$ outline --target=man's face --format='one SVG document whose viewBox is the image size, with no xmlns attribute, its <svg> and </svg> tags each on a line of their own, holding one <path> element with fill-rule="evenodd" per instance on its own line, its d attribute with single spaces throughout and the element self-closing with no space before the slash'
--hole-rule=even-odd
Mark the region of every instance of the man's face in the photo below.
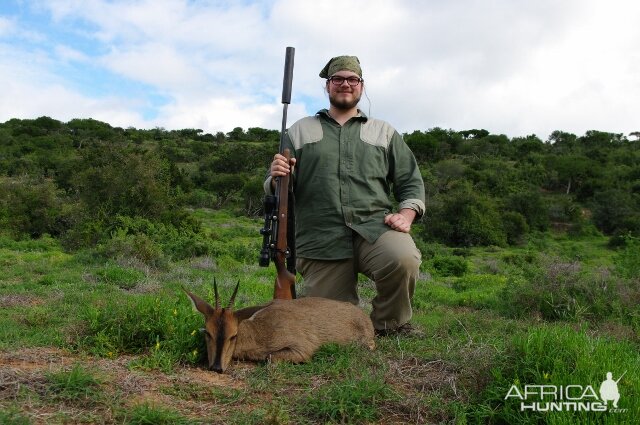
<svg viewBox="0 0 640 425">
<path fill-rule="evenodd" d="M 346 80 L 342 84 L 338 85 L 327 79 L 327 89 L 329 96 L 330 103 L 334 108 L 347 110 L 354 108 L 358 103 L 362 95 L 363 85 L 365 83 L 361 82 L 355 86 L 350 86 Z M 345 71 L 339 71 L 331 76 L 348 78 L 351 77 L 360 77 L 355 72 L 343 70 Z"/>
</svg>

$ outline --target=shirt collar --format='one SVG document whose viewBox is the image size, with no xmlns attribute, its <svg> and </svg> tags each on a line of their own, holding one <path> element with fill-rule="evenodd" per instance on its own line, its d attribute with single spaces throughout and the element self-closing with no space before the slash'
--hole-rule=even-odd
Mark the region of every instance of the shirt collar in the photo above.
<svg viewBox="0 0 640 425">
<path fill-rule="evenodd" d="M 333 119 L 329 114 L 329 110 L 325 108 L 320 110 L 316 113 L 316 116 L 322 116 L 328 119 L 334 120 Z M 365 122 L 369 119 L 368 118 L 364 112 L 359 109 L 358 110 L 358 115 L 357 115 L 351 119 L 355 119 L 360 120 L 364 122 Z"/>
</svg>

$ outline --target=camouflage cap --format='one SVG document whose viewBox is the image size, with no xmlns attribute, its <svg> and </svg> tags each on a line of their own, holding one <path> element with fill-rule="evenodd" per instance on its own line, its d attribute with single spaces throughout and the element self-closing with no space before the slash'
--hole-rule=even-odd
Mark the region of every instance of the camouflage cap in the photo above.
<svg viewBox="0 0 640 425">
<path fill-rule="evenodd" d="M 328 78 L 337 72 L 342 70 L 346 70 L 351 71 L 357 74 L 362 78 L 362 71 L 359 60 L 356 56 L 339 56 L 331 59 L 321 71 L 319 75 L 322 78 Z"/>
</svg>

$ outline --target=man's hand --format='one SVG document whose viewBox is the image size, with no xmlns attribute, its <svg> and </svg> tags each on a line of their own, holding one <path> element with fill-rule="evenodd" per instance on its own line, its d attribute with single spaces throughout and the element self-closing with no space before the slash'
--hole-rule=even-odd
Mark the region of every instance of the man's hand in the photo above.
<svg viewBox="0 0 640 425">
<path fill-rule="evenodd" d="M 278 153 L 279 154 L 275 154 L 274 159 L 272 163 L 270 168 L 270 172 L 272 179 L 272 188 L 276 189 L 275 188 L 275 177 L 285 176 L 291 172 L 293 172 L 293 168 L 296 162 L 296 158 L 290 158 L 290 164 L 287 164 L 286 158 L 282 155 Z"/>
<path fill-rule="evenodd" d="M 295 164 L 296 160 L 295 158 L 290 158 L 290 164 L 287 164 L 286 158 L 282 155 L 278 153 L 279 154 L 275 154 L 274 159 L 271 165 L 270 172 L 272 177 L 284 176 L 288 174 L 293 168 Z"/>
<path fill-rule="evenodd" d="M 409 232 L 414 219 L 416 215 L 416 211 L 408 208 L 405 208 L 396 213 L 386 215 L 383 222 L 394 230 L 401 232 L 407 233 Z"/>
</svg>

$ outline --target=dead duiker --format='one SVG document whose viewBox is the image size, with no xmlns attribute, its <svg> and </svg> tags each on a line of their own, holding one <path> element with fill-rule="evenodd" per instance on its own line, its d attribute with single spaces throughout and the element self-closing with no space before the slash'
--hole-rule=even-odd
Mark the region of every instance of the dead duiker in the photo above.
<svg viewBox="0 0 640 425">
<path fill-rule="evenodd" d="M 309 361 L 320 346 L 327 343 L 349 344 L 353 342 L 361 344 L 371 349 L 375 347 L 373 326 L 369 317 L 358 307 L 348 303 L 321 298 L 302 298 L 291 300 L 274 300 L 265 305 L 250 307 L 234 311 L 233 307 L 239 284 L 235 288 L 227 308 L 221 308 L 217 287 L 214 280 L 215 307 L 185 289 L 195 308 L 205 316 L 205 326 L 203 330 L 206 340 L 209 368 L 220 373 L 225 371 L 233 358 L 244 360 L 283 360 L 297 363 Z"/>
</svg>

